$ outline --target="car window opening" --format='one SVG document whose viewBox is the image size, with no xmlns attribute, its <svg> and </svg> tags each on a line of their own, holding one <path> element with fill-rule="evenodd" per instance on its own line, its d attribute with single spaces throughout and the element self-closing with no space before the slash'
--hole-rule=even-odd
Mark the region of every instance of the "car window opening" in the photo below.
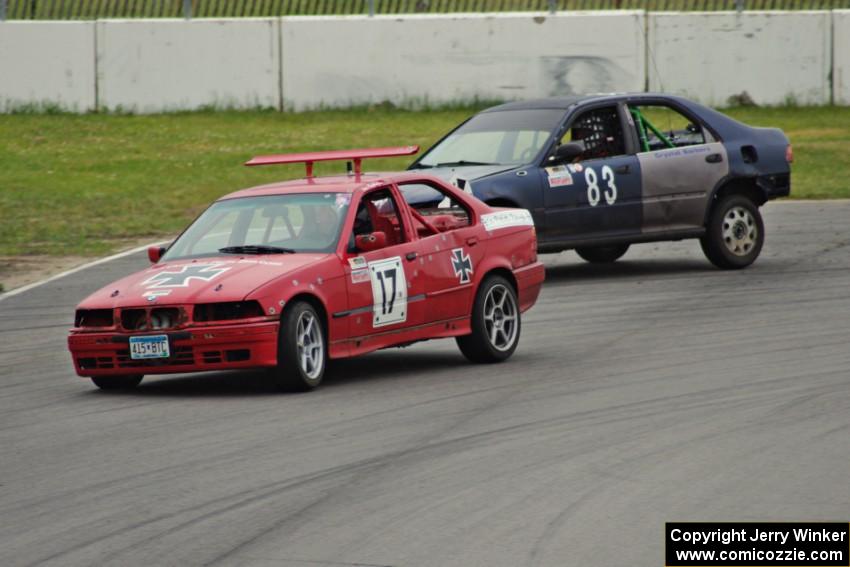
<svg viewBox="0 0 850 567">
<path fill-rule="evenodd" d="M 433 184 L 423 181 L 399 184 L 399 188 L 403 197 L 412 210 L 419 214 L 428 226 L 414 216 L 414 226 L 419 237 L 426 237 L 433 234 L 432 228 L 439 233 L 447 232 L 468 226 L 472 223 L 470 211 L 459 201 Z"/>
<path fill-rule="evenodd" d="M 569 137 L 569 142 L 577 142 L 583 145 L 584 151 L 573 161 L 581 161 L 619 156 L 626 153 L 622 126 L 617 108 L 613 106 L 590 110 L 582 114 L 575 120 L 562 141 Z"/>
<path fill-rule="evenodd" d="M 640 152 L 647 152 L 703 144 L 707 141 L 704 129 L 697 123 L 668 106 L 660 105 L 651 105 L 639 106 L 633 105 L 628 107 L 633 119 L 640 146 Z"/>
<path fill-rule="evenodd" d="M 349 239 L 349 251 L 365 251 L 357 243 L 363 239 L 358 237 L 373 237 L 364 241 L 370 243 L 369 250 L 400 244 L 406 241 L 402 220 L 395 202 L 389 189 L 381 189 L 368 194 L 361 200 L 355 216 L 353 229 Z"/>
</svg>

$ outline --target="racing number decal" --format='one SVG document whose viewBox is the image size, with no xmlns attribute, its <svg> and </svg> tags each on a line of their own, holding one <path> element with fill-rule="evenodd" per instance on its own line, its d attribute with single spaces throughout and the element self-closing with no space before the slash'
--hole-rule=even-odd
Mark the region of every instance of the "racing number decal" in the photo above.
<svg viewBox="0 0 850 567">
<path fill-rule="evenodd" d="M 381 293 L 381 314 L 385 315 L 393 311 L 397 289 L 397 272 L 396 268 L 390 268 L 385 270 L 376 272 L 376 277 L 380 283 Z M 392 283 L 392 291 L 388 293 L 389 284 L 390 280 Z"/>
<path fill-rule="evenodd" d="M 608 187 L 604 193 L 607 205 L 612 205 L 616 202 L 617 196 L 617 188 L 615 184 L 615 176 L 613 171 L 610 166 L 606 165 L 602 167 L 602 177 L 607 183 Z"/>
<path fill-rule="evenodd" d="M 398 323 L 406 321 L 407 305 L 407 283 L 400 256 L 369 263 L 369 268 L 373 297 L 373 327 L 379 327 Z"/>
<path fill-rule="evenodd" d="M 608 205 L 612 205 L 616 202 L 617 196 L 617 190 L 614 173 L 610 166 L 604 165 L 601 170 L 603 179 L 607 184 L 606 190 L 601 194 L 598 182 L 598 178 L 594 169 L 590 167 L 586 168 L 585 173 L 585 178 L 587 185 L 587 195 L 589 203 L 593 208 L 599 204 L 602 194 L 604 194 L 605 200 Z"/>
<path fill-rule="evenodd" d="M 588 167 L 585 171 L 585 177 L 587 185 L 587 195 L 590 206 L 596 206 L 600 199 L 600 191 L 598 185 L 598 180 L 596 172 L 592 168 Z"/>
</svg>

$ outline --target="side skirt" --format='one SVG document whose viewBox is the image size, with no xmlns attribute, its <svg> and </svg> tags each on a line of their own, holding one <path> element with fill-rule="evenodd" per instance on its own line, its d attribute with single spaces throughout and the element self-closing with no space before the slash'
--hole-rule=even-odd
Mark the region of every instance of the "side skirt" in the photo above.
<svg viewBox="0 0 850 567">
<path fill-rule="evenodd" d="M 550 253 L 582 247 L 615 245 L 613 244 L 626 244 L 665 241 L 673 241 L 701 237 L 705 232 L 705 228 L 701 227 L 697 229 L 692 229 L 642 234 L 604 238 L 597 238 L 580 240 L 575 239 L 560 241 L 543 241 L 538 243 L 538 253 Z"/>
<path fill-rule="evenodd" d="M 362 354 L 385 348 L 426 340 L 453 337 L 466 335 L 471 333 L 471 327 L 470 318 L 465 316 L 457 318 L 429 323 L 413 327 L 408 327 L 381 332 L 370 335 L 333 341 L 331 345 L 347 346 L 347 349 L 337 349 L 340 353 L 335 355 L 331 353 L 331 358 L 345 358 Z M 334 349 L 330 349 L 332 353 Z"/>
</svg>

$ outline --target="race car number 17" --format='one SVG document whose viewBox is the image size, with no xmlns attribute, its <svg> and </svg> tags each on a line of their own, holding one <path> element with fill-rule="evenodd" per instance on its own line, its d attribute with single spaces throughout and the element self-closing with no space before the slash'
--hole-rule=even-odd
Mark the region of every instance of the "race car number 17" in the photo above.
<svg viewBox="0 0 850 567">
<path fill-rule="evenodd" d="M 407 283 L 400 256 L 369 263 L 369 269 L 373 298 L 373 327 L 379 327 L 404 322 L 407 314 Z"/>
</svg>

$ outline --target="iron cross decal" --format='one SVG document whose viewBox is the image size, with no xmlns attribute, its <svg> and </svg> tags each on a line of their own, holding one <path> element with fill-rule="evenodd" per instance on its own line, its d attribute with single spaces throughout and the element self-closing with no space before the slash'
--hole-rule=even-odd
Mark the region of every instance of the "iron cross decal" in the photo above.
<svg viewBox="0 0 850 567">
<path fill-rule="evenodd" d="M 473 267 L 471 259 L 468 254 L 465 253 L 463 248 L 457 248 L 452 250 L 452 264 L 455 274 L 459 279 L 459 283 L 464 284 L 469 283 L 471 279 L 470 277 L 473 272 Z"/>
<path fill-rule="evenodd" d="M 184 287 L 188 287 L 191 280 L 197 280 L 209 282 L 222 273 L 230 269 L 229 267 L 222 267 L 217 263 L 199 264 L 185 265 L 175 270 L 165 270 L 156 274 L 142 283 L 142 286 L 152 289 Z"/>
</svg>

